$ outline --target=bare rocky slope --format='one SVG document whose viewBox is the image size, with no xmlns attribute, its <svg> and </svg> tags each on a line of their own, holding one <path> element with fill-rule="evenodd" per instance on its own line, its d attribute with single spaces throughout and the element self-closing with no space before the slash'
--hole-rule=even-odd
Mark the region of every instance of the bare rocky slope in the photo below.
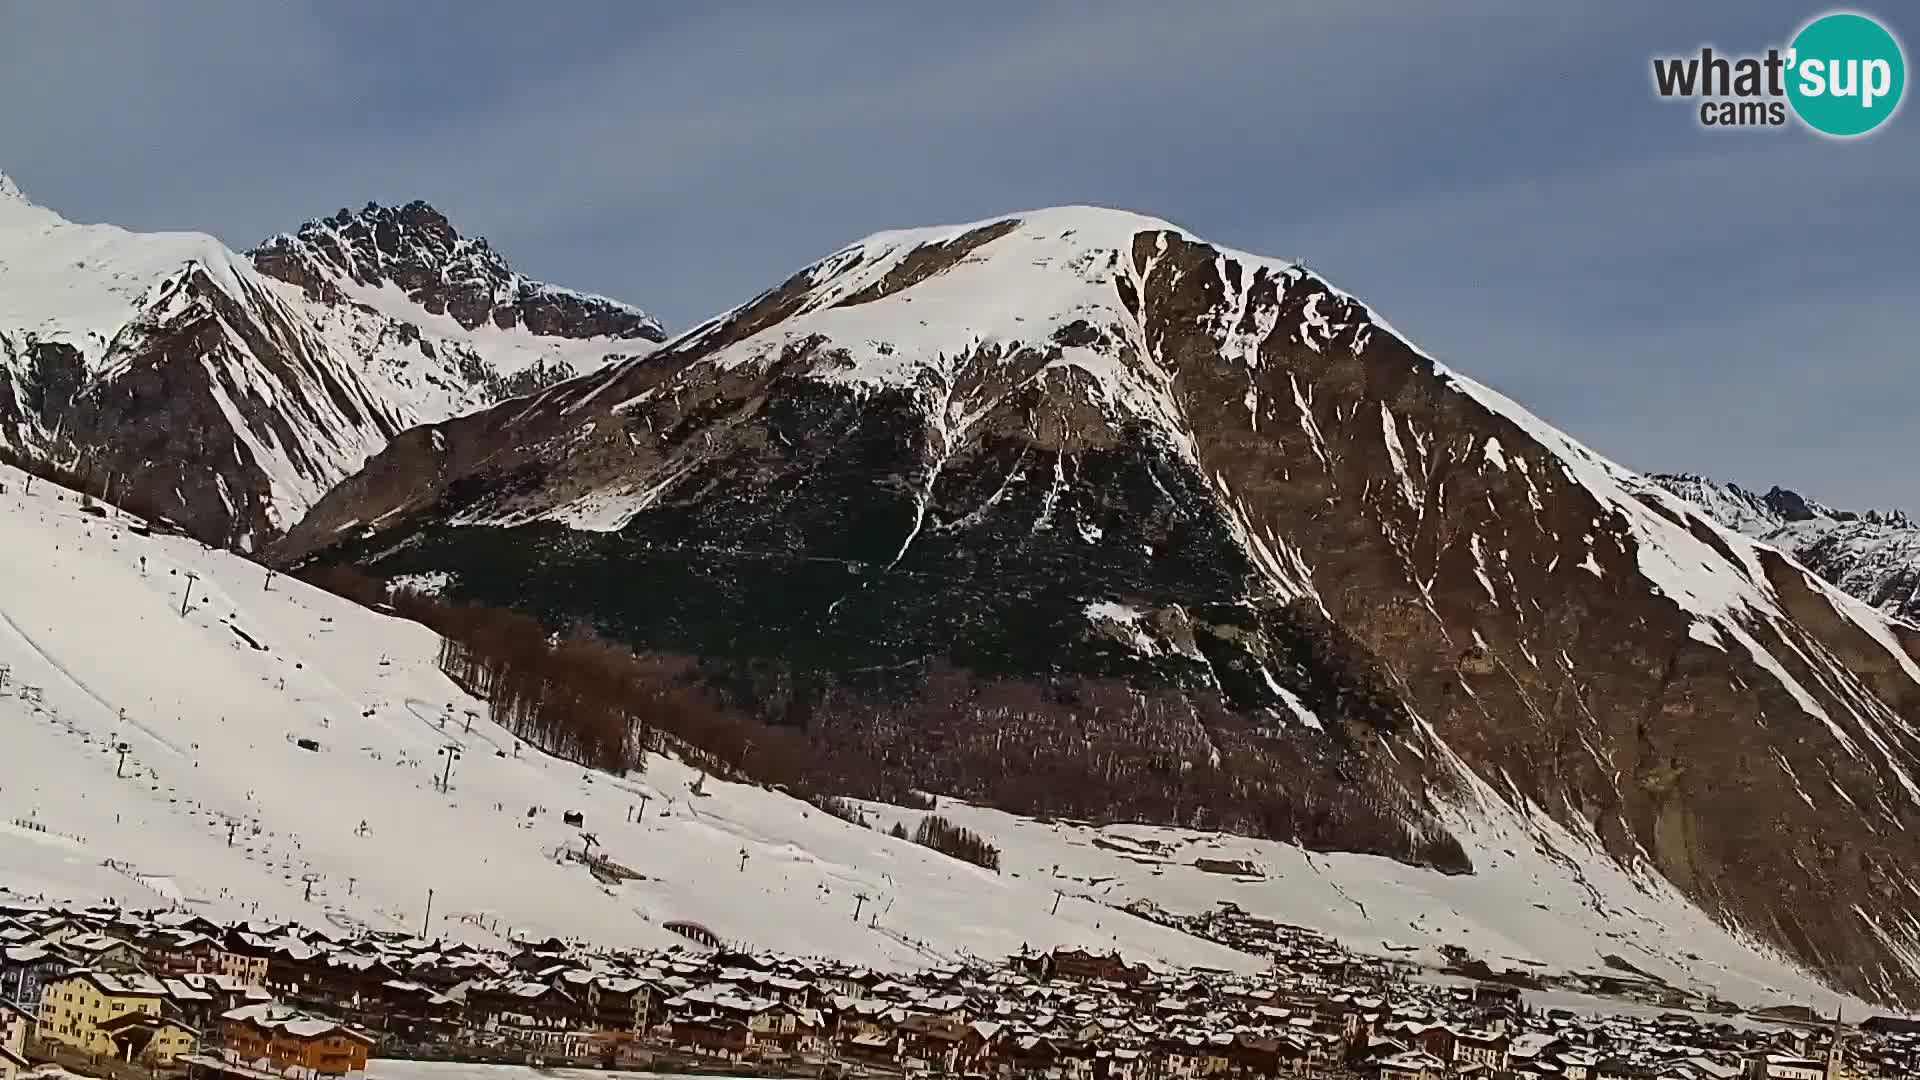
<svg viewBox="0 0 1920 1080">
<path fill-rule="evenodd" d="M 1654 478 L 1673 492 L 1701 506 L 1725 526 L 1782 549 L 1834 585 L 1890 614 L 1920 623 L 1920 524 L 1902 510 L 1840 511 L 1778 486 L 1763 494 L 1691 474 L 1667 474 Z"/>
<path fill-rule="evenodd" d="M 200 233 L 133 233 L 110 225 L 78 225 L 33 202 L 0 175 L 0 449 L 24 463 L 54 464 L 87 489 L 171 518 L 205 540 L 247 549 L 285 530 L 325 491 L 406 427 L 463 413 L 601 366 L 609 356 L 642 353 L 665 335 L 652 317 L 626 305 L 533 282 L 514 273 L 483 241 L 465 239 L 425 203 L 344 213 L 275 239 L 249 258 Z"/>
<path fill-rule="evenodd" d="M 1920 1001 L 1920 855 L 1907 838 L 1920 826 L 1920 632 L 1845 594 L 1782 553 L 1727 528 L 1657 483 L 1613 464 L 1409 344 L 1361 303 L 1302 266 L 1215 247 L 1165 222 L 1118 212 L 1068 207 L 948 228 L 880 234 L 842 250 L 641 359 L 550 387 L 533 397 L 404 433 L 318 505 L 276 552 L 287 563 L 355 562 L 383 575 L 434 574 L 454 596 L 590 623 L 621 641 L 736 664 L 858 680 L 946 659 L 979 680 L 1101 674 L 1211 702 L 1162 734 L 1194 754 L 1286 762 L 1298 783 L 1256 792 L 1266 832 L 1338 847 L 1341 823 L 1392 815 L 1399 835 L 1368 834 L 1361 848 L 1461 871 L 1444 824 L 1481 791 L 1557 820 L 1638 872 L 1661 874 L 1716 917 L 1864 996 Z M 1140 720 L 1088 711 L 1087 734 Z"/>
</svg>

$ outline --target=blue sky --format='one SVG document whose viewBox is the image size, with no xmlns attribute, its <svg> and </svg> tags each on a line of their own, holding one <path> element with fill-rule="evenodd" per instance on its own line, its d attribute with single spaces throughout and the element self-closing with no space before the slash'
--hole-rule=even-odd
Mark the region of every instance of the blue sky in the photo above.
<svg viewBox="0 0 1920 1080">
<path fill-rule="evenodd" d="M 1165 217 L 1221 243 L 1305 261 L 1369 302 L 1431 353 L 1503 390 L 1609 455 L 1641 468 L 1700 470 L 1753 485 L 1784 484 L 1843 505 L 1920 505 L 1914 417 L 1920 416 L 1920 117 L 1911 105 L 1866 142 L 1830 143 L 1798 129 L 1708 133 L 1686 105 L 1654 99 L 1649 56 L 1777 45 L 1823 7 L 1801 4 L 1261 3 L 1046 5 L 845 3 L 680 5 L 612 2 L 99 0 L 9 6 L 0 38 L 0 170 L 73 219 L 210 230 L 238 248 L 343 206 L 427 198 L 534 276 L 639 302 L 679 326 L 741 301 L 801 265 L 871 231 L 1078 201 L 1120 206 Z M 1920 14 L 1889 3 L 1857 9 L 1881 15 L 1915 52 Z"/>
</svg>

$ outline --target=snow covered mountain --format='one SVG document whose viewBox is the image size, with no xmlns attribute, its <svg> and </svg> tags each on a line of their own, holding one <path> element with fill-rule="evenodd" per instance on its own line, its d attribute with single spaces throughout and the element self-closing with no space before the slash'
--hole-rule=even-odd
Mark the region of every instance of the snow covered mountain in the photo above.
<svg viewBox="0 0 1920 1080">
<path fill-rule="evenodd" d="M 11 181 L 0 176 L 0 449 L 85 476 L 87 485 L 170 516 L 206 539 L 248 547 L 291 526 L 320 495 L 406 427 L 467 412 L 566 375 L 595 368 L 612 354 L 637 355 L 662 336 L 657 324 L 635 309 L 541 285 L 515 276 L 483 242 L 463 240 L 424 205 L 336 218 L 277 239 L 249 260 L 202 233 L 132 233 L 112 226 L 75 224 L 28 200 Z"/>
<path fill-rule="evenodd" d="M 1890 614 L 1920 623 L 1920 524 L 1903 511 L 1844 512 L 1807 499 L 1793 491 L 1775 486 L 1764 495 L 1688 473 L 1655 476 L 1656 480 L 1676 494 L 1698 504 L 1723 525 L 1781 548 L 1836 586 Z"/>
<path fill-rule="evenodd" d="M 1245 970 L 1265 963 L 1118 911 L 1136 899 L 1188 914 L 1230 899 L 1248 912 L 1322 931 L 1359 950 L 1438 965 L 1450 945 L 1503 970 L 1620 973 L 1614 956 L 1683 990 L 1750 1004 L 1832 1004 L 1834 996 L 1778 953 L 1715 922 L 1660 879 L 1622 870 L 1592 841 L 1477 787 L 1449 812 L 1478 869 L 1458 876 L 1363 856 L 1317 854 L 1279 843 L 1138 825 L 1100 829 L 1031 820 L 944 800 L 939 811 L 998 844 L 1004 869 L 998 875 L 887 835 L 886 825 L 918 814 L 876 805 L 874 829 L 856 827 L 776 791 L 705 778 L 675 760 L 652 756 L 642 774 L 614 778 L 524 750 L 435 667 L 435 636 L 186 539 L 144 535 L 132 519 L 88 513 L 76 493 L 0 465 L 0 598 L 0 897 L 181 907 L 216 918 L 291 918 L 316 928 L 398 930 L 496 944 L 509 935 L 581 937 L 603 945 L 653 947 L 684 943 L 661 924 L 696 919 L 732 943 L 876 965 L 913 967 L 1055 945 L 1122 950 L 1129 959 Z M 601 853 L 644 876 L 609 885 L 559 854 L 585 846 L 564 813 L 580 812 Z M 1225 877 L 1194 865 L 1201 859 L 1244 861 L 1251 873 Z M 462 753 L 439 791 L 449 745 Z"/>
<path fill-rule="evenodd" d="M 470 403 L 486 404 L 601 367 L 613 355 L 642 355 L 667 335 L 657 320 L 640 309 L 610 299 L 534 281 L 515 272 L 483 239 L 462 237 L 438 210 L 417 200 L 396 209 L 370 204 L 356 214 L 346 210 L 269 240 L 251 253 L 255 266 L 265 274 L 300 287 L 306 297 L 328 310 L 320 322 L 341 348 L 373 357 L 399 385 L 395 393 L 403 397 L 441 390 L 462 395 L 458 405 L 442 410 L 449 416 L 470 410 Z"/>
<path fill-rule="evenodd" d="M 435 574 L 456 597 L 588 623 L 639 648 L 696 655 L 708 666 L 815 688 L 807 730 L 857 740 L 961 793 L 1094 816 L 1133 812 L 1142 789 L 1165 791 L 1152 816 L 1393 858 L 1477 878 L 1490 864 L 1467 821 L 1506 815 L 1544 822 L 1611 856 L 1620 873 L 1665 881 L 1719 920 L 1866 996 L 1920 1000 L 1920 857 L 1903 838 L 1920 824 L 1920 636 L 1653 482 L 1598 456 L 1498 394 L 1423 355 L 1366 307 L 1302 266 L 1215 247 L 1161 220 L 1076 206 L 866 238 L 636 361 L 476 414 L 406 432 L 326 497 L 276 552 L 291 562 L 354 562 L 384 575 Z M 963 668 L 973 688 L 945 728 L 830 711 L 845 685 L 912 681 L 939 661 Z M 1135 703 L 1060 690 L 1062 679 L 1127 679 Z M 1053 704 L 1014 708 L 1008 685 Z M 1060 783 L 1067 760 L 1099 762 Z"/>
</svg>

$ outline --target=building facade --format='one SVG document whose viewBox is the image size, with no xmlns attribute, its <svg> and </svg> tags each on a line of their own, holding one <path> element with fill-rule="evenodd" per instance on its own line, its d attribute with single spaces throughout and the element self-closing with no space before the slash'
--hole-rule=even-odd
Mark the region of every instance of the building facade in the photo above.
<svg viewBox="0 0 1920 1080">
<path fill-rule="evenodd" d="M 25 1057 L 25 1048 L 27 1040 L 32 1037 L 35 1024 L 34 1016 L 23 1007 L 0 997 L 0 1080 L 13 1080 L 28 1064 Z"/>
<path fill-rule="evenodd" d="M 371 1036 L 336 1021 L 313 1018 L 270 1006 L 249 1006 L 230 1011 L 221 1019 L 225 1058 L 235 1063 L 303 1080 L 348 1076 L 364 1072 L 375 1041 Z"/>
<path fill-rule="evenodd" d="M 37 1012 L 44 984 L 65 974 L 71 965 L 49 948 L 37 944 L 10 947 L 0 951 L 0 996 Z"/>
<path fill-rule="evenodd" d="M 90 971 L 77 971 L 47 985 L 43 991 L 38 1020 L 38 1035 L 43 1039 L 70 1045 L 86 1052 L 112 1056 L 118 1051 L 109 1033 L 101 1029 L 101 1025 L 126 1015 L 160 1016 L 165 993 L 161 984 L 145 976 L 128 976 Z"/>
</svg>

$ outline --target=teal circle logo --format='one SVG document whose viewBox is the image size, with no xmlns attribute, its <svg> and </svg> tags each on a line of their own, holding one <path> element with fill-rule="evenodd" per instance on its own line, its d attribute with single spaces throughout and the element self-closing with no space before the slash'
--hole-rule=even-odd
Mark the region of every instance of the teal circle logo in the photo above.
<svg viewBox="0 0 1920 1080">
<path fill-rule="evenodd" d="M 1876 20 L 1860 14 L 1841 12 L 1821 16 L 1804 26 L 1790 43 L 1788 97 L 1796 114 L 1810 127 L 1824 135 L 1846 138 L 1865 134 L 1882 125 L 1896 111 L 1904 90 L 1906 61 L 1898 40 Z"/>
</svg>

